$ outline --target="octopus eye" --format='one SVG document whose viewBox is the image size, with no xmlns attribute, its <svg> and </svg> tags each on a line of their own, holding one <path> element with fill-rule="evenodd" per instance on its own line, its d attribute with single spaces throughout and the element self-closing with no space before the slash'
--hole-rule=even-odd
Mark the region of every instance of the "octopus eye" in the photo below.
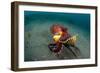
<svg viewBox="0 0 100 73">
<path fill-rule="evenodd" d="M 62 35 L 62 32 L 58 32 L 56 33 L 54 34 L 56 35 Z"/>
<path fill-rule="evenodd" d="M 60 35 L 60 33 L 55 33 L 55 35 Z"/>
</svg>

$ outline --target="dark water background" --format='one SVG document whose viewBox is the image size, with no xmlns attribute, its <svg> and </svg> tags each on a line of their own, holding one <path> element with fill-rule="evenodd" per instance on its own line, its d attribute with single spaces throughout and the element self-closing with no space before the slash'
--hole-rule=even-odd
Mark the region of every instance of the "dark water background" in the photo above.
<svg viewBox="0 0 100 73">
<path fill-rule="evenodd" d="M 81 54 L 79 58 L 80 59 L 89 58 L 90 56 L 90 14 L 73 13 L 69 13 L 53 12 L 47 12 L 31 11 L 24 11 L 24 29 L 25 27 L 24 34 L 24 60 L 27 61 L 31 61 L 48 60 L 58 60 L 59 58 L 54 55 L 55 54 L 51 52 L 48 48 L 48 44 L 52 42 L 52 36 L 50 31 L 50 27 L 54 24 L 58 24 L 56 23 L 63 25 L 63 26 L 68 28 L 68 30 L 71 35 L 75 35 L 78 34 L 78 37 L 76 45 L 80 50 Z M 76 59 L 67 49 L 67 52 L 64 51 L 62 55 L 63 55 L 64 58 L 62 59 Z"/>
</svg>

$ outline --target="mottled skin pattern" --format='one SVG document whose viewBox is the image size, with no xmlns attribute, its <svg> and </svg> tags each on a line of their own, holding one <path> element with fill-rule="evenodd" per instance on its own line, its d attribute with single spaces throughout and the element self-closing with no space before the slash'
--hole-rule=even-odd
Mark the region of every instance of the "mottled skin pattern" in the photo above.
<svg viewBox="0 0 100 73">
<path fill-rule="evenodd" d="M 63 46 L 63 43 L 62 42 L 66 40 L 70 37 L 70 34 L 68 33 L 68 29 L 58 24 L 54 24 L 51 28 L 51 32 L 53 35 L 54 36 L 57 32 L 59 34 L 60 31 L 62 33 L 60 34 L 61 36 L 58 41 L 54 41 L 54 43 L 56 46 L 52 51 L 56 53 L 59 53 L 61 50 Z"/>
</svg>

